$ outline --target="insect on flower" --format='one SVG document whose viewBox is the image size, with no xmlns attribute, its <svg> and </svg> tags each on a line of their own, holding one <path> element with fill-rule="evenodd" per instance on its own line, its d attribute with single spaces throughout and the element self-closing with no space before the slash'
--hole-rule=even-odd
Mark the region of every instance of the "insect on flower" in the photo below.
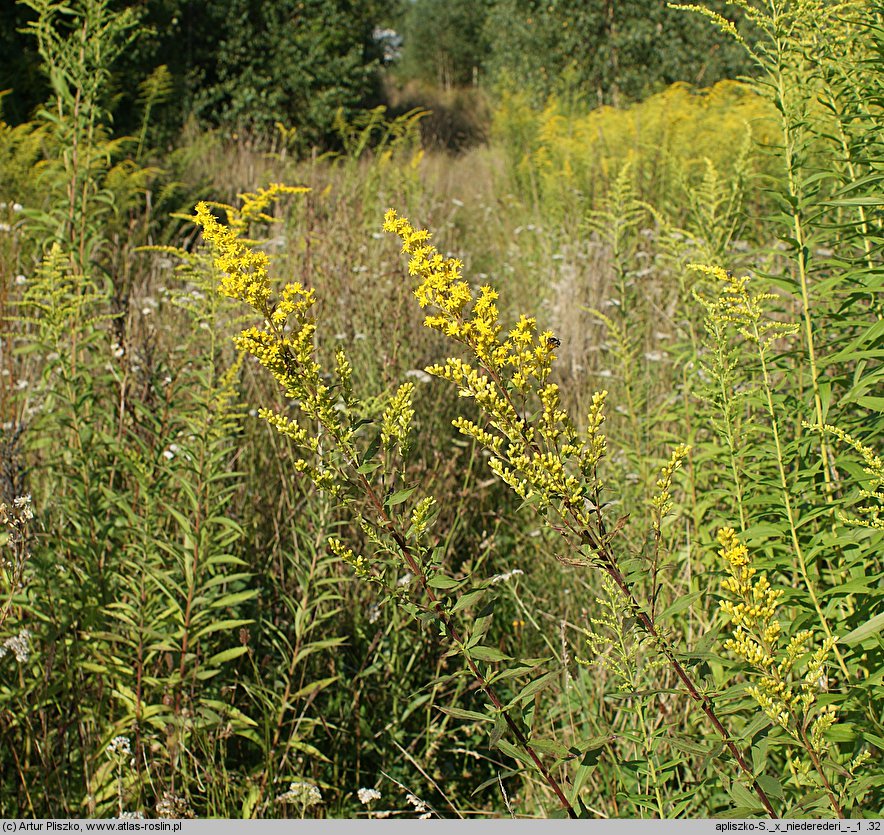
<svg viewBox="0 0 884 835">
<path fill-rule="evenodd" d="M 560 339 L 551 335 L 547 340 L 547 345 L 548 349 L 552 350 L 556 349 L 560 347 L 562 343 Z"/>
</svg>

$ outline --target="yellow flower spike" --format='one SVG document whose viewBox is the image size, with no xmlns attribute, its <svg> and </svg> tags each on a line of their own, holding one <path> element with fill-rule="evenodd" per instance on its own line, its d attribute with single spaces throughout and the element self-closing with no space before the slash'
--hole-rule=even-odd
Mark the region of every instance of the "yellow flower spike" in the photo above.
<svg viewBox="0 0 884 835">
<path fill-rule="evenodd" d="M 730 576 L 722 582 L 722 589 L 734 595 L 737 600 L 720 600 L 720 610 L 730 619 L 732 626 L 731 636 L 723 642 L 726 648 L 760 674 L 757 684 L 748 691 L 770 719 L 789 733 L 795 743 L 811 751 L 816 762 L 827 745 L 824 736 L 834 722 L 834 716 L 812 722 L 810 740 L 804 732 L 810 722 L 821 680 L 825 682 L 825 670 L 829 655 L 834 645 L 834 639 L 828 639 L 813 652 L 802 677 L 793 670 L 807 654 L 813 639 L 812 630 L 802 630 L 793 635 L 785 646 L 781 645 L 781 624 L 777 617 L 777 608 L 785 591 L 772 588 L 765 574 L 760 574 L 755 580 L 749 551 L 730 527 L 718 532 L 719 553 Z"/>
<path fill-rule="evenodd" d="M 412 400 L 414 392 L 414 384 L 409 382 L 401 385 L 382 416 L 381 440 L 385 447 L 389 447 L 395 444 L 404 451 L 415 412 L 412 406 Z"/>
<path fill-rule="evenodd" d="M 203 229 L 203 238 L 216 250 L 215 267 L 222 274 L 219 283 L 219 292 L 228 297 L 245 302 L 261 313 L 266 311 L 270 293 L 270 287 L 267 273 L 268 259 L 265 253 L 252 250 L 241 240 L 233 228 L 220 224 L 210 210 L 208 203 L 201 202 L 197 204 L 194 222 Z"/>
</svg>

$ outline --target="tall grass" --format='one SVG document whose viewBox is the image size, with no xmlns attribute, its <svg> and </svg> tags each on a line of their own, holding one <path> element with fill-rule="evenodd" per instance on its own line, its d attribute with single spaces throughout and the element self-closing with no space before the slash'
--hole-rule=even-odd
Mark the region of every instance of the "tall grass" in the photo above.
<svg viewBox="0 0 884 835">
<path fill-rule="evenodd" d="M 513 98 L 498 104 L 490 143 L 454 157 L 421 149 L 422 114 L 374 112 L 339 128 L 344 154 L 296 160 L 286 125 L 265 150 L 192 131 L 170 155 L 146 147 L 152 102 L 163 93 L 161 76 L 145 89 L 140 137 L 115 137 L 107 114 L 106 70 L 137 25 L 100 0 L 64 7 L 38 0 L 37 40 L 52 74 L 54 99 L 28 126 L 0 126 L 0 465 L 0 667 L 0 812 L 8 816 L 547 816 L 642 817 L 867 815 L 882 807 L 880 524 L 881 22 L 863 2 L 740 4 L 763 35 L 752 52 L 762 71 L 753 87 L 729 82 L 701 92 L 681 85 L 623 111 L 552 102 L 540 113 Z M 381 227 L 391 205 L 416 222 L 403 232 L 416 280 Z M 422 227 L 431 228 L 441 261 L 423 249 Z M 215 291 L 265 301 L 249 311 Z M 289 310 L 270 302 L 292 283 Z"/>
</svg>

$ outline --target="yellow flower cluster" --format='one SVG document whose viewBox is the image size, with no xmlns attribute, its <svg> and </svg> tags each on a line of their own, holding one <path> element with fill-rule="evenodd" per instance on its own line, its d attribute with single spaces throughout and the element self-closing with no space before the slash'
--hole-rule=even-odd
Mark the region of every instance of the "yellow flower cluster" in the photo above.
<svg viewBox="0 0 884 835">
<path fill-rule="evenodd" d="M 721 547 L 719 553 L 731 576 L 722 582 L 722 588 L 737 597 L 737 603 L 727 600 L 720 601 L 721 608 L 731 619 L 736 628 L 732 637 L 725 642 L 725 646 L 753 666 L 768 667 L 775 663 L 769 648 L 777 642 L 781 626 L 775 618 L 777 605 L 783 594 L 782 590 L 773 590 L 764 574 L 755 579 L 756 570 L 751 566 L 748 549 L 739 539 L 732 529 L 726 528 L 719 531 L 718 540 Z"/>
<path fill-rule="evenodd" d="M 553 510 L 571 530 L 586 529 L 592 522 L 600 484 L 594 470 L 606 451 L 606 441 L 601 431 L 606 391 L 594 395 L 585 439 L 580 437 L 562 406 L 559 386 L 549 380 L 559 341 L 548 330 L 538 332 L 537 320 L 523 315 L 505 335 L 497 306 L 498 293 L 489 287 L 481 287 L 475 295 L 461 275 L 462 262 L 444 257 L 430 244 L 429 232 L 415 228 L 392 209 L 385 216 L 384 229 L 401 237 L 402 251 L 410 257 L 408 271 L 420 280 L 414 294 L 423 308 L 432 308 L 424 323 L 467 346 L 474 354 L 478 366 L 456 357 L 426 368 L 427 372 L 455 384 L 461 397 L 473 398 L 485 418 L 483 427 L 462 416 L 452 422 L 463 435 L 473 438 L 491 453 L 489 467 L 524 500 L 534 502 L 540 510 Z M 536 418 L 530 416 L 531 404 L 540 404 Z"/>
<path fill-rule="evenodd" d="M 659 533 L 661 528 L 662 520 L 672 509 L 672 498 L 671 493 L 672 479 L 676 471 L 681 468 L 683 462 L 687 457 L 691 449 L 689 445 L 679 444 L 673 451 L 667 464 L 662 468 L 660 477 L 656 483 L 659 493 L 651 499 L 654 531 Z"/>
<path fill-rule="evenodd" d="M 834 645 L 834 639 L 828 639 L 812 653 L 802 677 L 795 676 L 794 668 L 807 654 L 813 639 L 812 630 L 798 631 L 783 648 L 780 643 L 781 624 L 775 615 L 784 591 L 773 589 L 764 574 L 756 576 L 748 549 L 731 528 L 719 530 L 720 555 L 730 576 L 722 582 L 722 588 L 735 597 L 737 602 L 726 600 L 720 602 L 721 609 L 729 616 L 734 628 L 731 638 L 725 640 L 725 646 L 761 674 L 756 685 L 749 688 L 749 692 L 765 713 L 803 745 L 802 730 L 810 724 L 808 713 L 815 702 L 817 692 L 825 687 L 825 669 L 828 656 Z M 834 720 L 834 715 L 825 711 L 819 714 L 811 727 L 819 741 L 813 746 L 818 753 L 821 749 L 823 736 Z"/>
<path fill-rule="evenodd" d="M 216 253 L 214 264 L 221 276 L 219 290 L 223 295 L 245 302 L 263 314 L 267 311 L 271 291 L 267 272 L 268 258 L 265 253 L 251 249 L 240 237 L 233 227 L 219 223 L 205 201 L 197 204 L 195 222 L 202 227 L 205 240 L 211 244 Z"/>
<path fill-rule="evenodd" d="M 851 447 L 862 456 L 864 464 L 863 471 L 870 477 L 870 489 L 862 489 L 859 494 L 869 502 L 860 506 L 856 509 L 862 516 L 848 516 L 840 513 L 842 521 L 846 524 L 875 529 L 884 529 L 884 462 L 872 448 L 835 426 L 827 424 L 823 427 L 825 431 Z"/>
<path fill-rule="evenodd" d="M 382 416 L 381 439 L 384 446 L 388 447 L 395 443 L 403 453 L 407 445 L 408 435 L 415 412 L 412 406 L 414 383 L 406 383 L 401 385 Z"/>
<path fill-rule="evenodd" d="M 501 341 L 502 327 L 496 302 L 499 294 L 489 286 L 481 287 L 475 299 L 471 288 L 462 278 L 462 261 L 443 257 L 430 242 L 429 231 L 415 229 L 406 218 L 399 217 L 392 208 L 385 215 L 383 230 L 398 235 L 402 241 L 402 252 L 410 256 L 408 273 L 421 281 L 414 292 L 421 308 L 435 308 L 435 312 L 426 316 L 425 325 L 463 343 L 472 349 L 480 363 L 493 374 L 508 366 L 513 369 L 512 384 L 522 392 L 533 378 L 543 383 L 549 375 L 556 342 L 550 330 L 536 334 L 536 321 L 529 317 L 522 317 L 505 340 Z"/>
<path fill-rule="evenodd" d="M 330 537 L 328 540 L 329 549 L 337 556 L 354 569 L 357 576 L 364 577 L 370 573 L 370 567 L 368 562 L 362 555 L 356 555 L 352 549 L 345 546 L 337 537 Z"/>
<path fill-rule="evenodd" d="M 605 403 L 608 395 L 607 389 L 593 394 L 587 420 L 586 437 L 580 452 L 580 467 L 585 479 L 589 482 L 594 483 L 598 490 L 602 486 L 596 475 L 596 469 L 600 461 L 607 454 L 607 443 L 606 436 L 601 432 L 601 428 L 606 418 L 604 412 Z"/>
<path fill-rule="evenodd" d="M 252 356 L 273 375 L 286 397 L 317 427 L 309 430 L 290 417 L 264 408 L 258 414 L 310 456 L 294 460 L 294 468 L 309 477 L 318 488 L 339 495 L 341 490 L 337 470 L 328 457 L 335 442 L 348 461 L 354 458 L 349 431 L 339 409 L 339 391 L 346 398 L 350 396 L 350 366 L 342 350 L 338 352 L 336 363 L 340 385 L 335 390 L 324 381 L 322 371 L 315 358 L 315 292 L 296 282 L 285 285 L 275 303 L 268 274 L 268 257 L 243 236 L 251 223 L 273 221 L 264 209 L 282 194 L 303 192 L 307 189 L 276 185 L 252 194 L 242 195 L 245 204 L 239 209 L 202 202 L 197 205 L 194 219 L 215 254 L 214 262 L 221 294 L 248 304 L 263 319 L 263 325 L 245 328 L 235 339 L 238 350 Z M 219 222 L 211 209 L 225 210 L 230 221 L 226 224 Z M 322 432 L 329 440 L 324 449 L 319 439 Z"/>
<path fill-rule="evenodd" d="M 709 276 L 720 285 L 719 298 L 712 302 L 697 296 L 698 300 L 706 307 L 710 322 L 717 324 L 729 323 L 735 325 L 740 334 L 750 342 L 754 343 L 765 349 L 774 341 L 796 333 L 800 329 L 798 325 L 765 319 L 765 302 L 777 298 L 771 293 L 750 293 L 751 278 L 747 276 L 738 277 L 734 274 L 719 267 L 699 264 L 690 264 L 689 268 Z"/>
<path fill-rule="evenodd" d="M 430 526 L 433 520 L 435 504 L 435 498 L 427 496 L 419 501 L 412 512 L 411 521 L 411 525 L 408 531 L 408 536 L 419 540 L 426 532 Z"/>
</svg>

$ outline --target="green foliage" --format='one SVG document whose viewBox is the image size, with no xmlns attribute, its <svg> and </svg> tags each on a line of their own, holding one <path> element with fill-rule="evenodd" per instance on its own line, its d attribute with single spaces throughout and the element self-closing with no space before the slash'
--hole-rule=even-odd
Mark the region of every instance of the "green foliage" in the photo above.
<svg viewBox="0 0 884 835">
<path fill-rule="evenodd" d="M 434 83 L 443 89 L 477 83 L 479 70 L 484 68 L 490 47 L 490 41 L 486 28 L 486 18 L 495 5 L 491 0 L 418 0 L 408 3 L 402 23 L 403 44 L 401 57 L 396 63 L 396 73 L 404 78 Z"/>
<path fill-rule="evenodd" d="M 172 151 L 155 151 L 171 107 L 194 93 L 242 115 L 276 70 L 238 37 L 244 31 L 297 66 L 300 54 L 273 39 L 293 34 L 269 7 L 200 29 L 192 5 L 145 3 L 140 21 L 111 3 L 32 1 L 25 41 L 57 66 L 39 96 L 51 98 L 30 124 L 0 126 L 0 629 L 0 813 L 8 816 L 309 817 L 532 816 L 658 817 L 867 815 L 882 807 L 882 497 L 880 367 L 882 30 L 870 4 L 784 0 L 716 5 L 711 18 L 756 67 L 751 85 L 675 86 L 629 107 L 585 109 L 586 78 L 602 79 L 624 97 L 649 36 L 637 4 L 577 7 L 574 17 L 614 35 L 611 49 L 577 65 L 540 112 L 522 95 L 498 101 L 492 140 L 455 158 L 421 148 L 424 113 L 316 107 L 339 152 L 298 159 L 305 129 L 295 118 L 274 125 L 268 152 L 192 126 Z M 500 44 L 521 26 L 526 73 L 584 48 L 553 28 L 565 5 L 501 4 Z M 349 18 L 378 12 L 318 2 L 301 10 L 330 27 L 311 47 L 326 49 Z M 401 234 L 412 277 L 379 222 L 394 204 L 438 236 L 388 214 L 386 227 Z M 646 20 L 697 27 L 704 18 L 655 7 Z M 661 54 L 647 81 L 698 58 Z M 206 251 L 191 223 L 192 194 L 218 196 L 197 210 Z M 221 84 L 211 53 L 223 35 L 229 72 Z M 207 86 L 185 69 L 200 54 Z"/>
<path fill-rule="evenodd" d="M 337 0 L 308 0 L 304 2 L 256 2 L 252 0 L 240 0 L 217 10 L 222 32 L 209 65 L 190 67 L 191 72 L 205 73 L 192 93 L 194 113 L 199 117 L 261 134 L 269 131 L 275 122 L 297 124 L 305 148 L 329 136 L 335 114 L 341 107 L 349 114 L 372 101 L 376 94 L 375 70 L 380 57 L 372 39 L 376 10 L 372 3 L 351 4 Z"/>
<path fill-rule="evenodd" d="M 602 2 L 540 2 L 536 0 L 502 0 L 491 7 L 486 30 L 491 49 L 486 64 L 490 73 L 507 89 L 526 92 L 536 104 L 554 95 L 576 96 L 597 106 L 639 100 L 677 81 L 707 86 L 725 78 L 735 78 L 750 70 L 751 65 L 725 37 L 710 37 L 697 22 L 682 19 L 664 4 L 649 0 L 606 0 Z M 714 7 L 721 10 L 728 4 L 717 2 Z"/>
</svg>

